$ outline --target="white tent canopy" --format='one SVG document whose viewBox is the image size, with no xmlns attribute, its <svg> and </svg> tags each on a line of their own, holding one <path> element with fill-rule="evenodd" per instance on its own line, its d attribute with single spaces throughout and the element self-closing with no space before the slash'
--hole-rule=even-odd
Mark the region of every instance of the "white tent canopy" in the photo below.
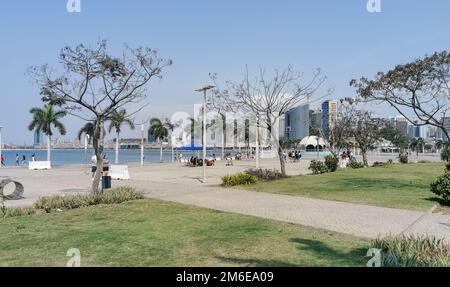
<svg viewBox="0 0 450 287">
<path fill-rule="evenodd" d="M 324 150 L 327 146 L 327 145 L 326 141 L 322 138 L 315 136 L 308 136 L 301 140 L 300 144 L 299 144 L 301 149 L 308 151 L 316 151 L 318 147 L 319 150 Z"/>
</svg>

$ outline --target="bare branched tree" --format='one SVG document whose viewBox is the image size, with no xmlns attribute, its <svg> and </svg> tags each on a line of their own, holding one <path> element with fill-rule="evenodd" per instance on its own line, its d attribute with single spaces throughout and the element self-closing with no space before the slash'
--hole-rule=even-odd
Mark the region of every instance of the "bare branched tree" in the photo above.
<svg viewBox="0 0 450 287">
<path fill-rule="evenodd" d="M 258 123 L 268 130 L 269 134 L 272 139 L 278 154 L 282 174 L 286 176 L 285 160 L 281 143 L 278 133 L 274 133 L 274 124 L 289 110 L 297 105 L 310 99 L 314 94 L 322 85 L 326 79 L 322 74 L 320 69 L 316 70 L 313 74 L 312 78 L 305 84 L 300 83 L 304 75 L 296 71 L 289 65 L 285 70 L 275 70 L 273 77 L 268 77 L 264 69 L 260 68 L 259 75 L 252 80 L 247 69 L 245 78 L 240 82 L 236 83 L 229 81 L 226 84 L 226 89 L 215 89 L 214 96 L 220 102 L 225 109 L 230 109 L 256 115 Z M 217 77 L 214 76 L 213 79 L 217 86 Z"/>
<path fill-rule="evenodd" d="M 407 64 L 397 66 L 392 70 L 385 73 L 381 72 L 377 73 L 374 79 L 370 80 L 364 77 L 359 80 L 351 80 L 350 85 L 356 88 L 359 95 L 365 100 L 387 103 L 396 110 L 410 122 L 418 126 L 429 125 L 434 126 L 442 130 L 443 134 L 449 139 L 449 133 L 445 127 L 443 119 L 447 114 L 449 110 L 450 88 L 450 53 L 446 51 L 419 59 Z"/>
<path fill-rule="evenodd" d="M 129 114 L 134 114 L 143 108 L 146 104 L 142 102 L 147 98 L 146 87 L 152 78 L 162 78 L 164 69 L 172 64 L 171 60 L 159 58 L 155 50 L 148 48 L 131 49 L 127 45 L 122 57 L 114 57 L 108 54 L 107 47 L 107 42 L 103 40 L 99 42 L 96 48 L 90 48 L 81 44 L 75 47 L 66 47 L 62 49 L 59 58 L 64 72 L 58 76 L 54 76 L 54 71 L 47 65 L 30 67 L 29 73 L 40 88 L 40 93 L 43 101 L 49 103 L 63 107 L 71 114 L 87 121 L 95 123 L 93 142 L 93 146 L 97 160 L 97 168 L 92 185 L 92 193 L 98 193 L 103 166 L 104 124 L 113 112 L 129 104 L 138 105 L 137 111 Z"/>
<path fill-rule="evenodd" d="M 385 123 L 383 119 L 374 118 L 370 112 L 366 110 L 358 108 L 359 101 L 341 101 L 341 105 L 338 119 L 335 125 L 335 129 L 339 132 L 339 141 L 335 144 L 340 148 L 347 148 L 354 145 L 360 149 L 363 158 L 363 162 L 366 167 L 368 167 L 368 158 L 367 154 L 370 148 L 378 142 L 383 139 L 383 135 L 382 131 Z"/>
</svg>

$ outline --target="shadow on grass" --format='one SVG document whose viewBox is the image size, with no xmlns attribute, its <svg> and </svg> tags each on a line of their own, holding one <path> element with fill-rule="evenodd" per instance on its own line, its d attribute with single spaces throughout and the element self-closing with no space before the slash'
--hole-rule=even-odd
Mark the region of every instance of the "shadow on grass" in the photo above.
<svg viewBox="0 0 450 287">
<path fill-rule="evenodd" d="M 298 244 L 297 248 L 301 251 L 313 252 L 315 257 L 319 257 L 338 265 L 358 265 L 362 264 L 366 261 L 365 256 L 368 250 L 364 248 L 359 248 L 353 249 L 348 252 L 342 250 L 338 250 L 331 247 L 327 244 L 321 241 L 317 240 L 303 239 L 299 238 L 295 238 L 290 240 L 290 241 Z"/>
<path fill-rule="evenodd" d="M 424 200 L 430 201 L 436 203 L 438 203 L 440 206 L 445 207 L 450 207 L 450 205 L 443 200 L 443 199 L 436 197 L 429 197 L 431 198 L 427 198 Z"/>
<path fill-rule="evenodd" d="M 301 267 L 298 265 L 296 265 L 292 263 L 276 260 L 253 259 L 235 258 L 225 257 L 219 256 L 216 258 L 226 263 L 234 264 L 242 266 L 251 267 Z"/>
<path fill-rule="evenodd" d="M 308 257 L 315 258 L 319 261 L 331 266 L 364 266 L 365 262 L 367 261 L 365 257 L 367 249 L 363 248 L 357 248 L 347 252 L 334 249 L 324 242 L 317 240 L 302 239 L 298 238 L 294 238 L 289 241 L 295 243 L 298 250 L 300 251 L 297 257 L 301 258 L 304 252 L 309 252 Z M 216 258 L 226 263 L 228 263 L 250 267 L 300 267 L 303 265 L 295 264 L 296 263 L 277 260 L 264 259 L 246 258 L 238 258 L 218 256 Z M 308 266 L 313 266 L 322 265 L 315 262 L 310 261 Z"/>
</svg>

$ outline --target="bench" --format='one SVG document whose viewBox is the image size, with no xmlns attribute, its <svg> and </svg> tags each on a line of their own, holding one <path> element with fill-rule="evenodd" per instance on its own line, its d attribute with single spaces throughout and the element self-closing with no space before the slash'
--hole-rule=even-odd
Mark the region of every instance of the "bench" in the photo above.
<svg viewBox="0 0 450 287">
<path fill-rule="evenodd" d="M 18 182 L 12 180 L 8 178 L 4 178 L 6 179 L 1 179 L 0 184 L 0 195 L 3 195 L 3 200 L 18 200 L 23 198 L 24 188 L 22 184 Z M 15 185 L 15 189 L 11 194 L 5 195 L 4 193 L 4 189 L 8 184 L 13 184 Z"/>
<path fill-rule="evenodd" d="M 51 162 L 49 161 L 30 161 L 29 164 L 29 170 L 47 170 L 51 169 Z"/>
<path fill-rule="evenodd" d="M 109 175 L 112 179 L 119 180 L 129 180 L 130 178 L 129 169 L 128 171 L 128 166 L 124 165 L 111 165 L 111 169 L 110 170 Z"/>
</svg>

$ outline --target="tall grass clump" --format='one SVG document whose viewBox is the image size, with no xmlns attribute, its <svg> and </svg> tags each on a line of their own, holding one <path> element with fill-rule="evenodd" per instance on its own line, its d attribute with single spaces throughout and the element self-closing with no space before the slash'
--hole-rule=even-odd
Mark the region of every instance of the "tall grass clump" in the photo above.
<svg viewBox="0 0 450 287">
<path fill-rule="evenodd" d="M 386 267 L 450 267 L 450 246 L 441 239 L 437 239 L 436 237 L 418 236 L 389 236 L 385 238 L 377 239 L 372 242 L 372 247 L 381 250 L 381 266 Z"/>
<path fill-rule="evenodd" d="M 112 189 L 102 194 L 96 195 L 92 194 L 86 195 L 53 196 L 47 197 L 42 197 L 37 200 L 34 206 L 35 209 L 39 210 L 43 210 L 48 213 L 58 210 L 67 210 L 80 208 L 102 204 L 119 204 L 128 201 L 143 199 L 144 197 L 143 193 L 132 188 L 128 187 L 122 187 L 118 188 Z"/>
</svg>

